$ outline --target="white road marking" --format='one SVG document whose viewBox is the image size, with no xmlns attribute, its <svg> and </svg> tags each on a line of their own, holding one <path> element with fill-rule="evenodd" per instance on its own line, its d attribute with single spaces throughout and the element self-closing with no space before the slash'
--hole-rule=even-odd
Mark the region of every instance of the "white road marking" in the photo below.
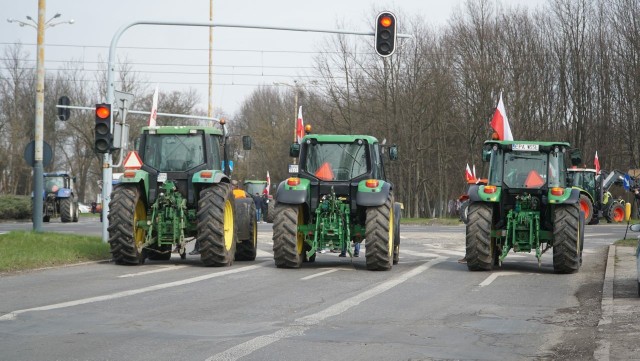
<svg viewBox="0 0 640 361">
<path fill-rule="evenodd" d="M 156 273 L 174 270 L 187 267 L 184 265 L 179 265 L 175 266 L 164 266 L 158 269 L 157 269 L 146 271 L 136 273 L 132 273 L 119 276 L 117 277 L 120 278 L 127 278 L 139 276 Z"/>
<path fill-rule="evenodd" d="M 437 258 L 416 267 L 405 273 L 380 284 L 368 290 L 342 301 L 314 314 L 299 318 L 294 321 L 292 325 L 280 329 L 270 334 L 257 337 L 212 356 L 207 361 L 221 360 L 228 361 L 237 360 L 273 343 L 286 338 L 303 335 L 306 330 L 328 318 L 342 314 L 351 308 L 392 288 L 424 272 L 433 266 L 446 260 L 445 258 Z"/>
<path fill-rule="evenodd" d="M 484 287 L 490 285 L 497 277 L 501 276 L 522 275 L 528 275 L 531 273 L 527 273 L 513 272 L 506 271 L 504 272 L 497 272 L 493 273 L 482 282 L 479 285 L 479 287 Z"/>
<path fill-rule="evenodd" d="M 70 307 L 91 303 L 115 299 L 168 288 L 180 286 L 232 274 L 249 271 L 261 267 L 266 261 L 255 265 L 237 268 L 205 275 L 172 282 L 155 285 L 138 289 L 118 292 L 110 294 L 82 299 L 43 306 L 13 311 L 0 316 L 0 321 L 14 320 L 19 314 L 36 311 L 44 311 Z"/>
<path fill-rule="evenodd" d="M 315 274 L 301 278 L 301 280 L 307 280 L 322 276 L 328 274 L 341 270 L 336 268 L 335 269 L 331 269 L 326 271 Z"/>
</svg>

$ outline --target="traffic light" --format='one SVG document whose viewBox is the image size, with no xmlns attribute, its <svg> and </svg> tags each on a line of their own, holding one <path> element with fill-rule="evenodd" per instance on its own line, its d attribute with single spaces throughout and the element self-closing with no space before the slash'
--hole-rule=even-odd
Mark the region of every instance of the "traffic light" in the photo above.
<svg viewBox="0 0 640 361">
<path fill-rule="evenodd" d="M 95 113 L 95 134 L 94 149 L 96 153 L 109 153 L 112 147 L 113 141 L 111 126 L 111 104 L 106 104 L 96 104 Z"/>
<path fill-rule="evenodd" d="M 58 105 L 64 107 L 59 107 L 57 108 L 58 112 L 58 120 L 63 121 L 67 121 L 70 117 L 70 109 L 65 107 L 70 105 L 70 101 L 69 97 L 65 96 L 61 96 L 58 101 Z"/>
<path fill-rule="evenodd" d="M 395 51 L 396 35 L 396 19 L 394 14 L 390 12 L 382 12 L 377 17 L 375 31 L 375 48 L 378 55 L 385 57 L 392 55 Z"/>
</svg>

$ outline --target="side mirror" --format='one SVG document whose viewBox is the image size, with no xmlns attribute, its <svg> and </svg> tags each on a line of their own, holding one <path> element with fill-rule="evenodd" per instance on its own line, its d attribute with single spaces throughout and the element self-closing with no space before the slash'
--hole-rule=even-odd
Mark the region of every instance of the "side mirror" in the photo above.
<svg viewBox="0 0 640 361">
<path fill-rule="evenodd" d="M 252 144 L 252 140 L 250 136 L 243 136 L 242 139 L 243 146 L 243 150 L 251 150 Z"/>
<path fill-rule="evenodd" d="M 299 156 L 300 150 L 300 144 L 298 143 L 292 143 L 290 147 L 290 156 L 294 158 L 296 158 Z"/>
<path fill-rule="evenodd" d="M 393 161 L 397 160 L 398 158 L 398 150 L 396 145 L 393 145 L 388 148 L 389 153 L 389 159 Z"/>
<path fill-rule="evenodd" d="M 491 157 L 491 150 L 483 149 L 482 154 L 482 161 L 485 162 L 489 162 Z"/>
<path fill-rule="evenodd" d="M 139 148 L 140 146 L 140 138 L 139 136 L 135 138 L 134 143 L 134 150 L 136 150 L 139 154 L 140 150 Z"/>
</svg>

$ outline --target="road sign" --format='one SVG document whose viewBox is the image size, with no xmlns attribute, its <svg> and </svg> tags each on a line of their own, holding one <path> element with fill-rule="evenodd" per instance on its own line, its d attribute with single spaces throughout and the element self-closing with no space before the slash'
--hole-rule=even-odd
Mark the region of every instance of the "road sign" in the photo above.
<svg viewBox="0 0 640 361">
<path fill-rule="evenodd" d="M 35 167 L 35 141 L 31 141 L 31 142 L 27 144 L 24 150 L 24 154 L 23 155 L 25 160 L 31 167 Z M 43 167 L 47 166 L 51 163 L 52 157 L 52 150 L 51 146 L 47 143 L 43 141 Z"/>
</svg>

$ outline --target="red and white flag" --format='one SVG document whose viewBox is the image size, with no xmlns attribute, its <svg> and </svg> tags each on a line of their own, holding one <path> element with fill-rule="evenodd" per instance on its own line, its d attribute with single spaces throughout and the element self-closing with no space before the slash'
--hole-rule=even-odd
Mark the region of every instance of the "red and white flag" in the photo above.
<svg viewBox="0 0 640 361">
<path fill-rule="evenodd" d="M 469 182 L 475 182 L 475 177 L 472 172 L 470 167 L 469 166 L 467 162 L 465 173 L 465 177 L 468 183 Z"/>
<path fill-rule="evenodd" d="M 502 98 L 502 93 L 500 93 L 498 104 L 494 113 L 490 124 L 495 131 L 498 135 L 498 140 L 513 140 L 513 137 Z"/>
<path fill-rule="evenodd" d="M 297 142 L 300 143 L 305 134 L 303 121 L 302 112 L 302 106 L 300 106 L 299 109 L 298 117 L 296 123 L 296 134 Z"/>
<path fill-rule="evenodd" d="M 156 125 L 157 112 L 158 100 L 158 84 L 153 95 L 152 104 L 152 108 L 150 113 L 150 117 L 148 121 L 148 126 L 152 126 L 155 127 Z"/>
<path fill-rule="evenodd" d="M 269 195 L 271 183 L 270 178 L 269 171 L 267 171 L 266 182 L 267 180 L 266 189 L 266 194 Z"/>
<path fill-rule="evenodd" d="M 473 175 L 473 178 L 476 179 L 477 179 L 476 172 L 475 164 L 474 163 L 472 171 Z"/>
<path fill-rule="evenodd" d="M 594 163 L 595 165 L 596 174 L 600 174 L 600 165 L 598 155 L 596 150 L 595 155 Z"/>
</svg>

